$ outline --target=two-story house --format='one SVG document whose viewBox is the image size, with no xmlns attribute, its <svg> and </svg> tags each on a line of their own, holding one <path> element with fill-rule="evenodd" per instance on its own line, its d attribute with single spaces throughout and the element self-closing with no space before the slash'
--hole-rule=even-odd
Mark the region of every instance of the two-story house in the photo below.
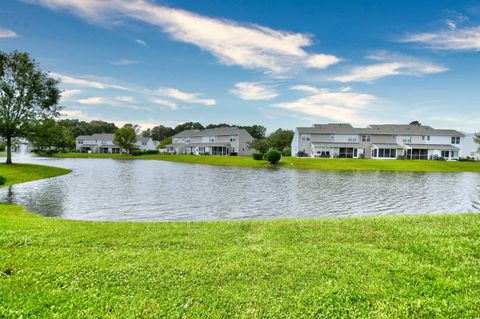
<svg viewBox="0 0 480 319">
<path fill-rule="evenodd" d="M 411 159 L 430 159 L 443 158 L 449 160 L 455 160 L 462 156 L 462 148 L 464 140 L 464 134 L 455 130 L 435 129 L 429 126 L 417 125 L 402 125 L 394 124 L 372 125 L 365 128 L 356 128 L 349 124 L 341 123 L 330 123 L 328 124 L 316 124 L 311 127 L 300 127 L 296 128 L 292 144 L 292 156 L 302 156 L 332 158 L 362 158 L 385 159 L 395 159 L 401 156 Z"/>
<path fill-rule="evenodd" d="M 249 148 L 247 143 L 253 140 L 253 137 L 244 129 L 240 129 L 236 127 L 224 127 L 201 130 L 186 130 L 177 134 L 172 137 L 172 143 L 166 146 L 167 152 L 174 154 L 189 154 L 200 155 L 204 154 L 213 155 L 230 155 L 235 154 L 248 156 L 252 154 L 253 150 Z"/>
<path fill-rule="evenodd" d="M 114 134 L 106 133 L 102 133 L 100 134 L 86 135 L 78 136 L 76 139 L 76 150 L 79 152 L 104 153 L 122 153 L 124 150 L 113 142 L 114 138 Z M 147 137 L 138 136 L 134 147 L 143 150 L 155 150 L 156 148 L 154 142 L 151 138 Z"/>
</svg>

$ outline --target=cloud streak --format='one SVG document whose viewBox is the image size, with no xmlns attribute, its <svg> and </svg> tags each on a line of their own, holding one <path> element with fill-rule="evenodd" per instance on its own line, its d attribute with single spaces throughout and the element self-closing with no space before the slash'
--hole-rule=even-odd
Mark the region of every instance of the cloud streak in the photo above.
<svg viewBox="0 0 480 319">
<path fill-rule="evenodd" d="M 0 38 L 14 38 L 18 37 L 18 34 L 11 30 L 10 29 L 0 28 Z"/>
<path fill-rule="evenodd" d="M 53 72 L 49 74 L 54 78 L 55 78 L 61 81 L 61 84 L 64 84 L 77 87 L 89 88 L 100 89 L 102 90 L 107 89 L 128 90 L 127 88 L 119 85 L 101 82 L 67 75 Z"/>
<path fill-rule="evenodd" d="M 111 61 L 110 64 L 115 65 L 128 65 L 137 64 L 140 62 L 137 60 L 122 59 L 115 61 Z"/>
<path fill-rule="evenodd" d="M 259 82 L 240 82 L 235 84 L 235 88 L 229 92 L 236 95 L 240 98 L 244 100 L 270 100 L 278 96 L 277 91 L 271 87 L 266 85 Z"/>
<path fill-rule="evenodd" d="M 459 28 L 455 25 L 448 30 L 443 30 L 434 32 L 418 33 L 409 35 L 400 40 L 400 42 L 407 43 L 417 43 L 429 48 L 437 50 L 464 51 L 480 51 L 480 26 Z"/>
<path fill-rule="evenodd" d="M 371 83 L 379 79 L 386 77 L 398 75 L 409 76 L 419 76 L 427 74 L 434 74 L 448 71 L 448 68 L 434 63 L 413 58 L 396 55 L 381 54 L 377 55 L 373 55 L 366 57 L 372 60 L 377 60 L 379 63 L 363 66 L 357 66 L 352 68 L 345 74 L 334 76 L 330 79 L 344 83 L 351 82 L 364 82 Z"/>
<path fill-rule="evenodd" d="M 32 1 L 52 9 L 65 9 L 90 21 L 102 23 L 117 19 L 128 18 L 139 20 L 149 24 L 157 26 L 175 40 L 194 45 L 216 57 L 219 62 L 226 65 L 235 65 L 250 69 L 259 69 L 275 73 L 283 73 L 295 68 L 313 68 L 322 69 L 339 62 L 341 58 L 331 55 L 322 53 L 312 54 L 305 51 L 306 48 L 312 45 L 311 35 L 273 29 L 253 24 L 243 24 L 233 21 L 207 17 L 183 10 L 165 7 L 148 1 L 140 0 L 135 1 L 119 0 L 106 1 L 86 0 L 34 0 Z"/>
<path fill-rule="evenodd" d="M 365 124 L 373 121 L 362 113 L 371 105 L 377 101 L 377 97 L 367 94 L 349 92 L 349 89 L 334 90 L 322 88 L 318 88 L 306 85 L 297 85 L 289 89 L 306 93 L 308 95 L 293 101 L 274 104 L 273 107 L 308 115 L 317 118 L 327 118 L 331 120 L 359 124 Z"/>
<path fill-rule="evenodd" d="M 158 95 L 175 99 L 189 103 L 194 104 L 201 104 L 207 106 L 212 106 L 216 104 L 216 101 L 213 99 L 205 99 L 198 97 L 201 95 L 198 93 L 190 93 L 184 92 L 174 88 L 160 88 L 155 91 Z"/>
</svg>

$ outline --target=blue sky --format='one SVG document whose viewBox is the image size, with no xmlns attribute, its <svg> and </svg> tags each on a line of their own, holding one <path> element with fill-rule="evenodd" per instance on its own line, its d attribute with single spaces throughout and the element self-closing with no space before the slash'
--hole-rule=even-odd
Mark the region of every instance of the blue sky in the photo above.
<svg viewBox="0 0 480 319">
<path fill-rule="evenodd" d="M 30 52 L 43 68 L 62 80 L 64 116 L 85 120 L 100 119 L 122 124 L 127 122 L 139 124 L 146 128 L 161 124 L 171 126 L 187 121 L 198 121 L 204 124 L 224 122 L 243 125 L 263 124 L 271 131 L 279 127 L 291 128 L 326 122 L 349 122 L 359 126 L 377 123 L 407 123 L 414 120 L 440 128 L 453 128 L 468 132 L 480 130 L 480 1 L 474 1 L 266 1 L 224 0 L 220 1 L 40 0 L 3 0 L 0 9 L 0 49 L 4 51 L 18 50 Z"/>
</svg>

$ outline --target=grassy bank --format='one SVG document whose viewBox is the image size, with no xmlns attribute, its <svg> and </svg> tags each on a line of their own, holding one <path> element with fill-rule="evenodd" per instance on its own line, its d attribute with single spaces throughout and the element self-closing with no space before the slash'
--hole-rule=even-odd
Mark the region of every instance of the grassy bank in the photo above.
<svg viewBox="0 0 480 319">
<path fill-rule="evenodd" d="M 69 173 L 71 171 L 66 169 L 61 168 L 38 165 L 28 164 L 14 164 L 8 165 L 4 164 L 0 164 L 0 176 L 4 176 L 6 179 L 6 184 L 2 186 L 5 186 L 40 179 L 48 178 L 57 176 Z"/>
<path fill-rule="evenodd" d="M 430 318 L 471 318 L 480 316 L 480 240 L 480 215 L 423 216 L 300 220 L 220 222 L 208 223 L 114 223 L 82 222 L 44 218 L 29 214 L 20 207 L 0 204 L 0 318 L 51 317 L 180 318 L 260 317 L 283 318 L 319 317 Z"/>
<path fill-rule="evenodd" d="M 387 160 L 353 159 L 320 159 L 302 158 L 284 157 L 278 164 L 279 167 L 298 169 L 329 170 L 358 170 L 381 171 L 408 171 L 431 172 L 480 172 L 480 162 L 457 162 L 433 161 Z M 269 165 L 264 161 L 255 161 L 252 157 L 234 156 L 204 156 L 182 155 L 155 155 L 133 156 L 121 154 L 97 154 L 75 153 L 68 153 L 64 154 L 56 154 L 55 157 L 70 158 L 105 158 L 128 159 L 139 159 L 160 160 L 174 162 L 228 166 L 251 167 L 266 167 Z"/>
</svg>

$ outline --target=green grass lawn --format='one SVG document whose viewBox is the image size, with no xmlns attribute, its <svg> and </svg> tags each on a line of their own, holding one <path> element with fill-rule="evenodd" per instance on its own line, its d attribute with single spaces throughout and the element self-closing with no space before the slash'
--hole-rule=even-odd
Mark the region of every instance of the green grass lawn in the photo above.
<svg viewBox="0 0 480 319">
<path fill-rule="evenodd" d="M 9 165 L 1 163 L 0 166 L 0 176 L 6 177 L 6 183 L 2 186 L 6 186 L 14 184 L 40 179 L 53 177 L 69 173 L 71 171 L 66 169 L 61 168 L 38 165 L 30 164 L 13 164 Z"/>
<path fill-rule="evenodd" d="M 382 171 L 410 171 L 433 172 L 480 172 L 480 162 L 455 162 L 415 160 L 382 160 L 360 159 L 321 159 L 303 158 L 285 157 L 276 165 L 280 167 L 298 169 L 329 170 L 359 170 Z M 139 159 L 160 160 L 174 162 L 217 165 L 226 166 L 255 167 L 269 167 L 266 161 L 257 161 L 250 157 L 238 156 L 205 156 L 183 155 L 153 155 L 133 156 L 121 154 L 97 154 L 75 153 L 68 153 L 64 154 L 56 154 L 55 157 L 70 158 L 105 158 L 128 159 Z"/>
<path fill-rule="evenodd" d="M 0 204 L 0 318 L 38 317 L 83 318 L 268 318 L 348 318 L 472 318 L 480 316 L 480 214 L 393 217 L 192 223 L 120 223 L 71 221 L 39 217 L 28 213 L 18 206 Z"/>
</svg>

